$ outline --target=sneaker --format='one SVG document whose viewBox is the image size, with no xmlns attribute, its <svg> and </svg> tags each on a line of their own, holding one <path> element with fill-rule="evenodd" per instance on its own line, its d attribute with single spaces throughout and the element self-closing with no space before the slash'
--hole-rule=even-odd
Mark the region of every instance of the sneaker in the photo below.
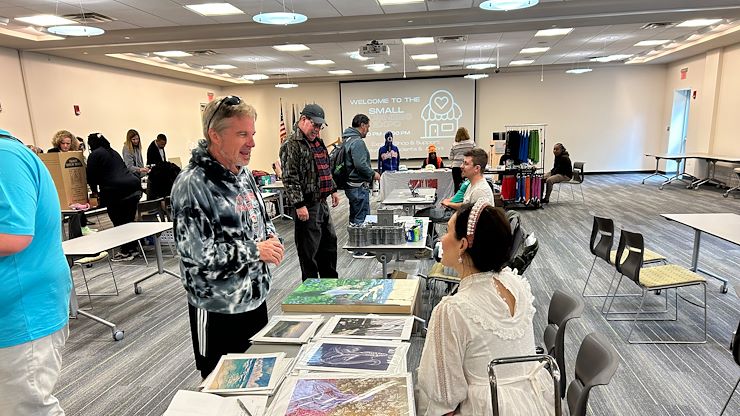
<svg viewBox="0 0 740 416">
<path fill-rule="evenodd" d="M 84 226 L 86 227 L 82 227 L 81 230 L 83 236 L 86 235 L 97 232 L 99 231 L 96 229 L 91 228 L 88 226 Z"/>
<path fill-rule="evenodd" d="M 375 258 L 375 254 L 370 252 L 354 252 L 353 254 L 353 258 L 358 259 L 368 259 Z"/>
<path fill-rule="evenodd" d="M 124 253 L 118 252 L 112 257 L 111 261 L 116 262 L 120 262 L 129 261 L 133 260 L 134 257 L 129 253 Z"/>
<path fill-rule="evenodd" d="M 542 204 L 549 204 L 549 199 L 547 198 L 543 198 L 541 201 Z"/>
</svg>

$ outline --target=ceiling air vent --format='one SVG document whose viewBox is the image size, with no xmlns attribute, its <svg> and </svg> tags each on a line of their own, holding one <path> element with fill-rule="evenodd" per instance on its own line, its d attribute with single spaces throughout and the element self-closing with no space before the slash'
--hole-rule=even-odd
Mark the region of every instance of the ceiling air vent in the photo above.
<svg viewBox="0 0 740 416">
<path fill-rule="evenodd" d="M 92 12 L 87 12 L 85 13 L 71 14 L 63 15 L 62 17 L 75 21 L 79 23 L 93 23 L 98 24 L 111 22 L 117 20 L 98 13 Z"/>
<path fill-rule="evenodd" d="M 467 35 L 457 35 L 453 36 L 440 36 L 435 39 L 439 43 L 450 43 L 463 42 L 467 41 Z"/>
<path fill-rule="evenodd" d="M 641 29 L 646 30 L 662 29 L 671 27 L 675 25 L 677 23 L 671 22 L 655 22 L 651 23 L 648 23 L 642 26 Z"/>
<path fill-rule="evenodd" d="M 194 56 L 213 56 L 217 54 L 215 51 L 211 50 L 198 50 L 194 51 L 187 51 Z"/>
</svg>

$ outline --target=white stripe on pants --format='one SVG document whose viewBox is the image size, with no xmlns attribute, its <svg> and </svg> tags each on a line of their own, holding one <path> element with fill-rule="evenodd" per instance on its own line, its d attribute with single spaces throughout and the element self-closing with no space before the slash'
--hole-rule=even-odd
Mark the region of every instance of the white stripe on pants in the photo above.
<svg viewBox="0 0 740 416">
<path fill-rule="evenodd" d="M 206 357 L 207 347 L 207 333 L 206 329 L 207 323 L 207 319 L 208 315 L 206 310 L 200 308 L 196 308 L 197 314 L 197 326 L 198 342 L 199 352 L 201 356 Z"/>
<path fill-rule="evenodd" d="M 12 347 L 0 348 L 0 415 L 65 416 L 58 400 L 51 394 L 58 379 L 62 363 L 61 350 L 65 343 L 69 333 L 68 326 L 65 327 L 47 336 Z"/>
</svg>

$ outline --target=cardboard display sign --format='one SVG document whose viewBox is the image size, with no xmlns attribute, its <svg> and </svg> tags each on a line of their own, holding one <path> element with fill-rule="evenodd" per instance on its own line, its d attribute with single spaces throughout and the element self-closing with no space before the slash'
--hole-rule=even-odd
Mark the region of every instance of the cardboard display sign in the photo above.
<svg viewBox="0 0 740 416">
<path fill-rule="evenodd" d="M 67 209 L 70 204 L 78 203 L 83 204 L 88 203 L 88 190 L 86 176 L 86 169 L 85 160 L 81 151 L 74 152 L 63 152 L 40 154 L 39 156 L 51 174 L 53 180 L 57 191 L 60 203 L 62 209 Z"/>
</svg>

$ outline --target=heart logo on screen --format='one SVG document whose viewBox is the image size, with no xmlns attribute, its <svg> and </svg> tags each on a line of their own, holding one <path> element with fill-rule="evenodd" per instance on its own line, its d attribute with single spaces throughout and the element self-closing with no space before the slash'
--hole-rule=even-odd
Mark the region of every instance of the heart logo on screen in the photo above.
<svg viewBox="0 0 740 416">
<path fill-rule="evenodd" d="M 439 112 L 446 112 L 446 109 L 449 104 L 450 101 L 448 97 L 444 96 L 434 97 L 434 101 L 436 108 L 437 106 Z"/>
</svg>

